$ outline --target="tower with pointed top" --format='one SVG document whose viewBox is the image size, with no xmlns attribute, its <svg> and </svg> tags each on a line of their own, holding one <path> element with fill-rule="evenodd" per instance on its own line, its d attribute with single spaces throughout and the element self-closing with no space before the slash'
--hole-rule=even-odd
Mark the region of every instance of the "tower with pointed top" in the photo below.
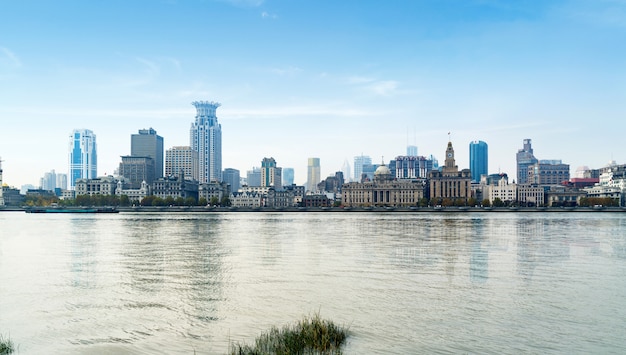
<svg viewBox="0 0 626 355">
<path fill-rule="evenodd" d="M 429 173 L 430 186 L 429 190 L 431 199 L 448 199 L 454 201 L 460 200 L 466 202 L 471 196 L 471 171 L 468 169 L 459 170 L 455 160 L 455 152 L 451 141 L 449 141 L 445 153 L 445 164 L 440 171 L 434 170 Z"/>
<path fill-rule="evenodd" d="M 207 183 L 213 181 L 222 181 L 222 137 L 221 126 L 218 122 L 216 115 L 216 109 L 222 105 L 212 101 L 195 101 L 191 104 L 195 106 L 197 112 L 195 118 L 195 122 L 192 123 L 190 133 L 190 145 L 193 150 L 198 152 L 198 162 L 199 174 L 198 179 L 200 183 Z"/>
<path fill-rule="evenodd" d="M 69 138 L 69 186 L 70 190 L 74 190 L 76 181 L 78 179 L 93 179 L 97 177 L 97 153 L 96 136 L 91 130 L 85 129 L 75 129 Z"/>
</svg>

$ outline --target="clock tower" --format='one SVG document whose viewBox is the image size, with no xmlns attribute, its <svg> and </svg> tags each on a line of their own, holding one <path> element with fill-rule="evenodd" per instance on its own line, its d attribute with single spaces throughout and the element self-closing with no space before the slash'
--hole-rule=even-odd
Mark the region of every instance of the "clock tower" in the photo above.
<svg viewBox="0 0 626 355">
<path fill-rule="evenodd" d="M 445 198 L 450 203 L 456 203 L 458 199 L 462 203 L 466 203 L 471 196 L 471 173 L 469 169 L 464 169 L 459 171 L 458 167 L 455 162 L 455 156 L 453 146 L 449 139 L 445 153 L 445 164 L 440 171 L 434 170 L 429 173 L 430 188 L 429 189 L 431 199 L 440 199 L 434 203 L 443 203 Z"/>
<path fill-rule="evenodd" d="M 445 165 L 441 172 L 446 173 L 452 173 L 456 175 L 458 172 L 458 168 L 455 164 L 454 151 L 452 144 L 449 140 L 446 151 Z"/>
</svg>

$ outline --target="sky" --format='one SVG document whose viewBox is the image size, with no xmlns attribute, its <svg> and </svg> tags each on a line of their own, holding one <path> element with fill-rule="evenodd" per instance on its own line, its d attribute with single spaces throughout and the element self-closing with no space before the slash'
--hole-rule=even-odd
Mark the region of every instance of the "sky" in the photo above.
<svg viewBox="0 0 626 355">
<path fill-rule="evenodd" d="M 515 155 L 529 137 L 537 159 L 560 159 L 571 167 L 572 175 L 578 167 L 602 168 L 611 160 L 626 164 L 623 136 L 626 129 L 626 0 L 517 0 L 395 0 L 383 1 L 353 0 L 94 0 L 0 0 L 0 152 L 5 184 L 17 187 L 28 183 L 37 186 L 45 172 L 68 173 L 68 140 L 73 129 L 88 128 L 97 135 L 99 175 L 113 174 L 123 155 L 130 155 L 130 135 L 152 126 L 164 139 L 166 148 L 189 144 L 189 130 L 195 116 L 194 100 L 221 102 L 216 114 L 222 127 L 223 168 L 238 168 L 243 176 L 265 157 L 275 157 L 278 166 L 295 168 L 295 183 L 305 184 L 307 158 L 320 157 L 322 179 L 339 171 L 346 160 L 352 165 L 355 155 L 369 155 L 376 164 L 406 153 L 406 145 L 417 145 L 419 155 L 434 155 L 442 164 L 449 137 L 453 145 L 459 169 L 469 168 L 469 142 L 482 139 L 489 145 L 489 172 L 516 176 Z"/>
</svg>

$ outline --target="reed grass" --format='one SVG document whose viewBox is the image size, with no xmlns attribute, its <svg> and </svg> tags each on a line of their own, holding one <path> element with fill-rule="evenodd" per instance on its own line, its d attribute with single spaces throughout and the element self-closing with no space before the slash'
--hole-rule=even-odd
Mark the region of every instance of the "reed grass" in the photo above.
<svg viewBox="0 0 626 355">
<path fill-rule="evenodd" d="M 9 338 L 5 338 L 4 336 L 0 334 L 0 355 L 4 355 L 13 353 L 15 349 L 14 346 L 13 342 Z"/>
<path fill-rule="evenodd" d="M 332 321 L 321 319 L 318 312 L 311 317 L 305 317 L 296 324 L 285 326 L 281 329 L 273 327 L 267 332 L 262 334 L 256 338 L 254 346 L 238 343 L 231 346 L 231 355 L 258 355 L 317 354 L 342 354 L 341 347 L 345 341 L 348 335 L 347 330 L 334 324 Z"/>
</svg>

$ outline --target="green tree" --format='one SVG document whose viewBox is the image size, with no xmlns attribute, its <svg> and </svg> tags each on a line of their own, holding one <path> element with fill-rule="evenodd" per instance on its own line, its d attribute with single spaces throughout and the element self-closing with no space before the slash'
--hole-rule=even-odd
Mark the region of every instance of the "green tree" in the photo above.
<svg viewBox="0 0 626 355">
<path fill-rule="evenodd" d="M 187 206 L 195 206 L 197 201 L 196 200 L 195 198 L 190 196 L 190 197 L 185 198 L 184 203 Z"/>
<path fill-rule="evenodd" d="M 478 204 L 478 200 L 476 198 L 472 197 L 473 198 L 468 199 L 468 205 L 471 206 L 477 206 Z"/>
<path fill-rule="evenodd" d="M 200 197 L 198 201 L 198 206 L 206 206 L 208 203 L 207 199 L 204 197 Z"/>
<path fill-rule="evenodd" d="M 454 203 L 454 201 L 452 199 L 448 198 L 444 198 L 441 203 L 442 206 L 448 207 L 453 205 Z"/>
<path fill-rule="evenodd" d="M 224 207 L 229 207 L 231 204 L 231 202 L 228 196 L 223 196 L 220 202 L 220 205 Z"/>
<path fill-rule="evenodd" d="M 216 196 L 212 196 L 210 200 L 210 204 L 211 206 L 215 206 L 218 205 L 219 201 L 218 197 Z"/>
<path fill-rule="evenodd" d="M 489 199 L 484 199 L 482 202 L 482 206 L 485 207 L 490 207 L 491 205 L 491 203 Z"/>
<path fill-rule="evenodd" d="M 495 198 L 493 201 L 493 206 L 496 207 L 502 207 L 504 206 L 504 202 L 499 198 Z"/>
<path fill-rule="evenodd" d="M 420 207 L 424 207 L 428 206 L 429 202 L 429 201 L 426 197 L 422 197 L 419 201 L 418 204 Z"/>
</svg>

